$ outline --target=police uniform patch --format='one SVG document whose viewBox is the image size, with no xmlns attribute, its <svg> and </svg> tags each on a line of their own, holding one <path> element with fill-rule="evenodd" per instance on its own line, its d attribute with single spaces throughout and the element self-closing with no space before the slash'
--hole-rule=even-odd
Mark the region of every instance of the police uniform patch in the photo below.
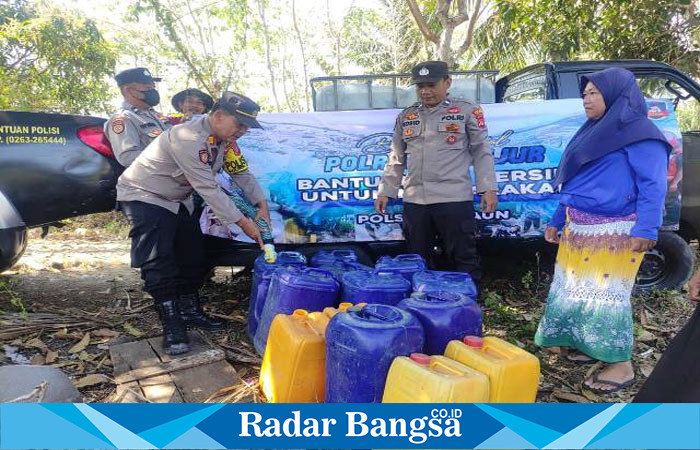
<svg viewBox="0 0 700 450">
<path fill-rule="evenodd" d="M 447 112 L 451 114 L 453 114 L 461 112 L 461 108 L 459 107 L 450 107 Z"/>
<path fill-rule="evenodd" d="M 456 143 L 457 139 L 457 137 L 453 135 L 451 135 L 447 137 L 445 142 L 449 145 Z"/>
<path fill-rule="evenodd" d="M 477 126 L 482 129 L 486 127 L 485 120 L 481 106 L 477 106 L 472 112 L 477 122 Z"/>
<path fill-rule="evenodd" d="M 115 134 L 120 134 L 124 132 L 125 128 L 123 120 L 123 117 L 116 117 L 112 122 L 111 126 L 112 130 Z"/>
<path fill-rule="evenodd" d="M 243 172 L 249 169 L 248 163 L 243 155 L 239 146 L 235 141 L 229 141 L 226 146 L 224 158 L 224 170 L 230 174 L 234 174 Z"/>
<path fill-rule="evenodd" d="M 199 151 L 199 157 L 200 161 L 204 164 L 209 164 L 210 160 L 210 155 L 208 150 L 204 149 L 203 149 Z"/>
<path fill-rule="evenodd" d="M 406 114 L 405 119 L 410 121 L 418 119 L 419 116 L 417 112 L 413 111 Z"/>
<path fill-rule="evenodd" d="M 447 123 L 445 127 L 445 131 L 454 133 L 455 132 L 459 132 L 460 128 L 459 124 L 455 123 Z"/>
<path fill-rule="evenodd" d="M 228 146 L 227 144 L 227 149 L 228 151 L 232 151 L 235 154 L 233 155 L 239 156 L 241 155 L 241 151 L 240 148 L 236 142 L 229 142 Z"/>
<path fill-rule="evenodd" d="M 444 115 L 440 117 L 440 122 L 445 122 L 464 121 L 466 117 L 462 114 L 447 114 L 449 115 Z"/>
<path fill-rule="evenodd" d="M 406 128 L 404 131 L 404 136 L 409 137 L 413 135 L 414 134 L 414 130 L 411 128 Z"/>
</svg>

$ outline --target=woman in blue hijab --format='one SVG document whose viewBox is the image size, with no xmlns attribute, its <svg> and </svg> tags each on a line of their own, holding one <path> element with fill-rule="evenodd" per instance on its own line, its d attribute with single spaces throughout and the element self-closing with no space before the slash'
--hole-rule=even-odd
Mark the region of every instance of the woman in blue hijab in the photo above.
<svg viewBox="0 0 700 450">
<path fill-rule="evenodd" d="M 655 245 L 661 223 L 666 187 L 667 163 L 670 146 L 661 132 L 647 117 L 646 103 L 632 73 L 622 68 L 612 68 L 581 77 L 583 104 L 587 120 L 570 141 L 561 160 L 555 185 L 561 186 L 560 204 L 545 232 L 545 240 L 559 244 L 557 263 L 544 314 L 534 340 L 539 346 L 568 348 L 565 358 L 580 365 L 601 361 L 609 364 L 604 369 L 584 381 L 584 388 L 598 394 L 609 394 L 634 384 L 635 375 L 631 362 L 634 332 L 630 298 L 636 275 L 645 252 Z"/>
</svg>

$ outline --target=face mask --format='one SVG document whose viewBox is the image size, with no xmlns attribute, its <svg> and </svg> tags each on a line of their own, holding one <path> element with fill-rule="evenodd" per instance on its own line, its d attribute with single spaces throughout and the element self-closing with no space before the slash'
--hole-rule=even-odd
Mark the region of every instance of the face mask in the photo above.
<svg viewBox="0 0 700 450">
<path fill-rule="evenodd" d="M 155 89 L 149 89 L 151 90 L 141 91 L 144 95 L 143 101 L 150 106 L 155 106 L 159 104 L 160 103 L 160 99 L 159 92 Z"/>
</svg>

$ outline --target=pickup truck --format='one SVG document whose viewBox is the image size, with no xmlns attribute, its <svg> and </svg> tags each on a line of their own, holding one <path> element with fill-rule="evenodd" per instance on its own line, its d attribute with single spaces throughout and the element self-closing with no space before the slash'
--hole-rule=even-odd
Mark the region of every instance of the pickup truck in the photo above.
<svg viewBox="0 0 700 450">
<path fill-rule="evenodd" d="M 695 130 L 679 130 L 677 112 L 700 99 L 700 86 L 692 79 L 671 66 L 654 61 L 602 61 L 556 62 L 534 65 L 497 79 L 496 71 L 455 72 L 451 94 L 483 104 L 497 166 L 501 207 L 492 215 L 477 214 L 480 237 L 486 242 L 509 240 L 541 243 L 542 232 L 558 198 L 551 185 L 562 150 L 584 118 L 578 93 L 581 75 L 617 64 L 634 72 L 648 100 L 650 114 L 675 147 L 669 167 L 669 187 L 664 224 L 657 246 L 647 254 L 637 281 L 639 289 L 679 288 L 689 277 L 695 259 L 688 243 L 700 230 L 700 176 L 700 134 Z M 415 92 L 408 84 L 409 75 L 391 75 L 315 78 L 312 83 L 315 113 L 261 115 L 266 130 L 248 134 L 240 142 L 252 169 L 270 195 L 276 239 L 283 247 L 309 252 L 322 247 L 354 248 L 364 260 L 401 251 L 401 203 L 393 204 L 385 216 L 372 212 L 372 200 L 386 157 L 396 111 L 415 102 Z M 102 132 L 103 118 L 41 113 L 0 111 L 0 272 L 14 265 L 26 247 L 27 228 L 48 225 L 70 217 L 111 210 L 114 206 L 115 184 L 121 171 Z M 258 250 L 248 243 L 208 235 L 206 246 L 212 265 L 250 265 Z M 203 228 L 207 229 L 207 218 L 202 219 Z"/>
</svg>

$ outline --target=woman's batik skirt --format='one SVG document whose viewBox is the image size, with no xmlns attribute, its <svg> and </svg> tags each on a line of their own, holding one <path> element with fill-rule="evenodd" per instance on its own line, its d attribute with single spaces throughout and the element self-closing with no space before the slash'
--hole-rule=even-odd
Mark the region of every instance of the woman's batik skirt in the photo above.
<svg viewBox="0 0 700 450">
<path fill-rule="evenodd" d="M 636 221 L 636 215 L 621 217 L 603 217 L 568 208 L 567 213 L 567 223 L 562 234 L 553 281 L 548 295 L 545 313 L 540 322 L 535 338 L 535 344 L 545 347 L 560 346 L 574 348 L 595 359 L 610 363 L 630 360 L 634 336 L 633 317 L 630 300 L 633 284 L 644 254 L 632 252 L 630 233 Z"/>
</svg>

